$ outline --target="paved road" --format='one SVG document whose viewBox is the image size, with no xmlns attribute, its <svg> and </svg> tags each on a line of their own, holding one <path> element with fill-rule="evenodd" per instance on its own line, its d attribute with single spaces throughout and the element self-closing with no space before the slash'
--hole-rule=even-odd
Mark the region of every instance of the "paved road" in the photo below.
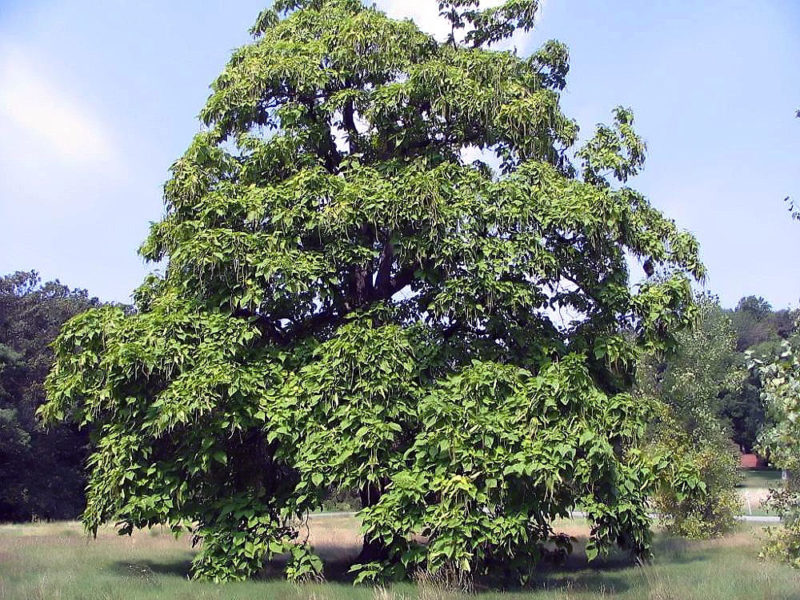
<svg viewBox="0 0 800 600">
<path fill-rule="evenodd" d="M 341 512 L 316 512 L 309 514 L 310 518 L 321 518 L 344 517 L 352 517 L 356 515 L 356 512 L 350 512 L 345 511 Z"/>
<path fill-rule="evenodd" d="M 776 516 L 766 516 L 744 515 L 740 515 L 735 518 L 740 521 L 748 522 L 767 523 L 780 523 L 780 518 Z M 573 518 L 585 518 L 586 514 L 580 511 L 575 511 L 571 513 Z M 650 518 L 656 518 L 659 516 L 655 514 L 650 514 Z"/>
<path fill-rule="evenodd" d="M 772 523 L 780 523 L 780 517 L 776 516 L 766 516 L 744 515 L 740 516 L 736 516 L 737 520 L 749 522 Z"/>
</svg>

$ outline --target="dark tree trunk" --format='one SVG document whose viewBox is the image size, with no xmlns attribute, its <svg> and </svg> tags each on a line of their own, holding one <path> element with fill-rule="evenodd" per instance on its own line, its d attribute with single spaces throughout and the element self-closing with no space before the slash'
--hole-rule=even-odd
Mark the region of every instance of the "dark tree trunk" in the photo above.
<svg viewBox="0 0 800 600">
<path fill-rule="evenodd" d="M 784 479 L 786 489 L 791 492 L 800 491 L 800 479 L 797 471 L 789 470 L 784 469 L 782 475 L 782 479 Z"/>
<path fill-rule="evenodd" d="M 364 564 L 372 562 L 381 562 L 385 560 L 389 557 L 389 552 L 387 547 L 380 541 L 368 541 L 365 535 L 361 551 L 356 559 L 356 563 L 360 564 Z"/>
<path fill-rule="evenodd" d="M 389 557 L 389 551 L 385 544 L 379 540 L 370 540 L 365 536 L 363 542 L 362 550 L 356 559 L 356 563 L 361 564 L 383 561 Z M 362 508 L 364 508 L 375 505 L 381 497 L 381 491 L 376 485 L 368 485 L 361 489 L 359 493 Z"/>
</svg>

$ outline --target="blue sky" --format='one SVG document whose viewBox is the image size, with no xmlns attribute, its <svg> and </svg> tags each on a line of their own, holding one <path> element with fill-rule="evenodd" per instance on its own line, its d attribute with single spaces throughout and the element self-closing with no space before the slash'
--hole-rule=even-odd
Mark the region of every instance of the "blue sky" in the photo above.
<svg viewBox="0 0 800 600">
<path fill-rule="evenodd" d="M 0 273 L 30 268 L 106 299 L 125 301 L 149 268 L 135 253 L 151 222 L 162 215 L 161 190 L 170 163 L 181 154 L 199 127 L 195 117 L 232 49 L 248 40 L 247 31 L 264 1 L 0 0 Z M 537 30 L 513 40 L 520 52 L 528 53 L 546 39 L 558 38 L 571 47 L 572 67 L 563 102 L 566 113 L 577 118 L 586 134 L 618 104 L 633 107 L 638 129 L 648 143 L 649 157 L 644 173 L 632 182 L 658 207 L 698 237 L 710 275 L 706 286 L 729 307 L 745 294 L 760 294 L 779 307 L 800 302 L 800 223 L 791 222 L 782 198 L 792 194 L 800 200 L 800 120 L 793 117 L 800 104 L 800 2 L 794 0 L 739 1 L 545 0 Z M 395 16 L 411 16 L 433 34 L 441 31 L 434 0 L 383 0 L 377 4 Z"/>
</svg>

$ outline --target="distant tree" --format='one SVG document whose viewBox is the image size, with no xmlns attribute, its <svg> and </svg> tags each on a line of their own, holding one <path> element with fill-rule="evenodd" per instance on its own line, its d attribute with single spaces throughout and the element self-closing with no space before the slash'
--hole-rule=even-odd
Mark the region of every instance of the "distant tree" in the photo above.
<svg viewBox="0 0 800 600">
<path fill-rule="evenodd" d="M 676 350 L 670 354 L 654 353 L 642 362 L 637 373 L 637 390 L 639 394 L 658 397 L 664 408 L 662 415 L 651 423 L 649 439 L 676 459 L 697 465 L 708 494 L 701 498 L 680 496 L 667 487 L 655 496 L 656 506 L 665 519 L 667 528 L 673 533 L 696 538 L 709 537 L 725 533 L 733 527 L 740 507 L 735 487 L 739 481 L 737 470 L 739 461 L 735 446 L 731 442 L 727 424 L 720 414 L 721 399 L 727 394 L 738 393 L 747 372 L 739 362 L 735 348 L 736 336 L 728 316 L 714 296 L 702 295 L 697 299 L 698 313 L 696 327 L 678 334 Z"/>
<path fill-rule="evenodd" d="M 741 299 L 734 310 L 729 311 L 729 316 L 736 333 L 736 348 L 739 353 L 738 364 L 741 368 L 746 368 L 747 360 L 744 352 L 749 352 L 754 357 L 767 362 L 776 359 L 781 351 L 781 342 L 793 335 L 795 321 L 798 315 L 797 311 L 784 309 L 775 311 L 765 299 L 755 296 L 748 296 Z M 765 410 L 761 398 L 762 386 L 758 373 L 751 370 L 740 389 L 726 393 L 722 401 L 720 410 L 722 415 L 731 423 L 733 439 L 744 452 L 751 452 L 755 446 L 758 434 L 765 423 Z"/>
<path fill-rule="evenodd" d="M 761 398 L 761 384 L 759 376 L 749 371 L 740 389 L 726 392 L 721 400 L 720 415 L 730 423 L 732 441 L 736 443 L 742 453 L 750 453 L 754 451 L 758 436 L 765 422 L 765 412 Z M 737 365 L 742 366 L 746 363 L 743 353 L 737 361 Z"/>
<path fill-rule="evenodd" d="M 42 283 L 37 272 L 17 272 L 0 279 L 0 520 L 28 520 L 32 518 L 56 519 L 75 518 L 83 511 L 85 478 L 83 464 L 88 454 L 88 438 L 86 432 L 79 432 L 75 425 L 59 425 L 46 430 L 35 420 L 35 411 L 45 400 L 44 381 L 52 363 L 53 354 L 49 346 L 65 321 L 91 307 L 99 307 L 99 302 L 84 291 L 71 289 L 55 281 Z"/>
<path fill-rule="evenodd" d="M 773 312 L 770 304 L 763 297 L 749 296 L 741 299 L 732 313 L 731 317 L 737 336 L 736 349 L 741 352 L 751 347 L 769 340 L 773 338 L 775 334 L 773 324 L 770 319 Z"/>
<path fill-rule="evenodd" d="M 280 0 L 256 20 L 255 42 L 235 51 L 201 114 L 205 127 L 177 162 L 165 187 L 166 217 L 153 226 L 142 255 L 167 264 L 164 278 L 150 278 L 136 293 L 137 314 L 108 307 L 71 319 L 59 336 L 43 414 L 50 422 L 69 417 L 97 428 L 84 521 L 91 531 L 113 519 L 123 532 L 158 524 L 190 529 L 203 544 L 193 563 L 193 576 L 221 580 L 251 576 L 276 552 L 290 551 L 289 578 L 316 574 L 320 563 L 307 544 L 297 543 L 298 520 L 321 504 L 331 487 L 359 493 L 366 540 L 354 569 L 359 580 L 451 567 L 471 574 L 497 564 L 523 571 L 535 564 L 549 542 L 569 544 L 552 530 L 554 520 L 580 504 L 591 521 L 590 558 L 618 543 L 641 557 L 649 552 L 648 498 L 655 486 L 669 482 L 686 494 L 701 487 L 691 471 L 643 453 L 639 443 L 653 406 L 629 395 L 637 349 L 666 347 L 694 313 L 689 279 L 704 276 L 696 242 L 623 182 L 640 170 L 645 146 L 634 131 L 632 113 L 621 108 L 577 149 L 577 126 L 558 106 L 568 67 L 566 47 L 551 41 L 527 58 L 488 46 L 532 25 L 537 2 L 514 0 L 484 11 L 472 0 L 439 2 L 453 34 L 441 44 L 408 21 L 395 21 L 355 0 Z M 629 288 L 628 259 L 632 256 L 666 276 Z M 465 150 L 483 149 L 492 160 L 468 162 Z"/>
</svg>

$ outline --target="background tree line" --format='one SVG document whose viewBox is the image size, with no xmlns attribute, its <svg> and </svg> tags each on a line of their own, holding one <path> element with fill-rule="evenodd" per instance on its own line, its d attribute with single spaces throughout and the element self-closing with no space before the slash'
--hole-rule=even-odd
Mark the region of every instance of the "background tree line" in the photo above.
<svg viewBox="0 0 800 600">
<path fill-rule="evenodd" d="M 56 280 L 44 283 L 35 271 L 19 272 L 0 277 L 0 521 L 22 521 L 34 519 L 72 519 L 79 515 L 85 504 L 85 482 L 84 463 L 88 453 L 89 433 L 73 425 L 65 424 L 44 428 L 37 420 L 35 411 L 45 400 L 43 383 L 52 363 L 51 343 L 66 320 L 90 308 L 100 306 L 102 302 L 80 289 L 72 289 Z"/>
</svg>

